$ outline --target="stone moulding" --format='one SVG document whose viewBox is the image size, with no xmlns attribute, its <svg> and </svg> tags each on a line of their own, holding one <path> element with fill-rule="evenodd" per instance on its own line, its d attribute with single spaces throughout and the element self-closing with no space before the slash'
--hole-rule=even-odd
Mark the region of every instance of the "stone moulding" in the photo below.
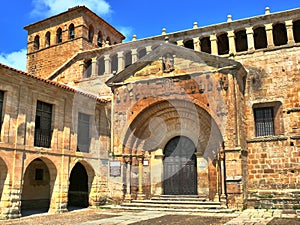
<svg viewBox="0 0 300 225">
<path fill-rule="evenodd" d="M 248 140 L 247 139 L 247 143 L 251 143 L 264 142 L 271 142 L 280 141 L 284 141 L 288 140 L 289 137 L 283 136 L 266 136 L 262 137 L 256 137 L 252 139 Z"/>
</svg>

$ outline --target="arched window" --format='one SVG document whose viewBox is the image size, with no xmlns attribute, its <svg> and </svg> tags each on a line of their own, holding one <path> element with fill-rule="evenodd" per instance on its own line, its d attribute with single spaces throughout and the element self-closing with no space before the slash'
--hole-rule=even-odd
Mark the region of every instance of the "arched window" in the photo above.
<svg viewBox="0 0 300 225">
<path fill-rule="evenodd" d="M 69 39 L 74 39 L 75 37 L 75 29 L 74 24 L 70 24 L 69 27 Z"/>
<path fill-rule="evenodd" d="M 184 42 L 184 47 L 191 49 L 194 49 L 194 45 L 193 40 L 188 40 Z"/>
<path fill-rule="evenodd" d="M 111 56 L 111 73 L 118 72 L 118 58 L 116 53 L 115 55 Z"/>
<path fill-rule="evenodd" d="M 131 65 L 132 63 L 132 55 L 131 51 L 129 51 L 125 53 L 125 68 Z"/>
<path fill-rule="evenodd" d="M 56 34 L 56 38 L 57 44 L 62 42 L 62 29 L 60 28 L 58 28 Z"/>
<path fill-rule="evenodd" d="M 218 49 L 218 54 L 220 55 L 229 54 L 229 42 L 228 38 L 227 33 L 224 33 L 222 34 L 217 37 Z"/>
<path fill-rule="evenodd" d="M 88 35 L 88 42 L 91 43 L 93 42 L 94 34 L 94 29 L 92 25 L 89 26 Z"/>
<path fill-rule="evenodd" d="M 98 75 L 103 75 L 105 72 L 105 64 L 104 57 L 101 57 L 98 61 Z"/>
<path fill-rule="evenodd" d="M 298 21 L 294 21 L 293 24 L 293 29 L 294 39 L 296 43 L 299 42 L 300 42 L 300 20 L 296 20 Z"/>
<path fill-rule="evenodd" d="M 39 35 L 36 35 L 34 39 L 34 50 L 39 50 L 40 46 L 40 39 Z"/>
<path fill-rule="evenodd" d="M 84 61 L 85 75 L 86 79 L 87 78 L 91 77 L 92 71 L 92 60 L 90 59 L 88 59 Z"/>
<path fill-rule="evenodd" d="M 211 54 L 211 44 L 210 39 L 209 37 L 205 37 L 200 40 L 201 51 L 204 52 Z"/>
<path fill-rule="evenodd" d="M 273 35 L 274 45 L 277 46 L 283 45 L 287 44 L 287 31 L 285 25 L 286 24 L 278 23 L 280 24 L 275 24 L 273 27 Z"/>
<path fill-rule="evenodd" d="M 266 34 L 265 27 L 258 27 L 254 29 L 254 43 L 255 49 L 258 49 L 267 48 L 267 38 Z"/>
<path fill-rule="evenodd" d="M 50 46 L 51 42 L 51 35 L 49 31 L 48 31 L 45 36 L 45 46 L 48 47 Z"/>
<path fill-rule="evenodd" d="M 247 37 L 246 30 L 241 30 L 236 32 L 235 33 L 235 42 L 236 50 L 237 52 L 246 51 L 248 50 Z"/>
<path fill-rule="evenodd" d="M 140 59 L 144 57 L 147 53 L 145 48 L 143 48 L 139 50 L 138 53 L 138 58 Z"/>
<path fill-rule="evenodd" d="M 98 47 L 102 47 L 103 45 L 102 41 L 103 43 L 103 39 L 101 31 L 98 32 L 97 43 Z"/>
</svg>

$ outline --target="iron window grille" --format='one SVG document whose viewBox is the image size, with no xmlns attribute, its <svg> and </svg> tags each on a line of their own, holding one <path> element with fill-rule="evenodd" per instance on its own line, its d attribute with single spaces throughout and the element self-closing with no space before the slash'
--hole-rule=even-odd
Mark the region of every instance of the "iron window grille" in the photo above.
<svg viewBox="0 0 300 225">
<path fill-rule="evenodd" d="M 39 101 L 37 101 L 37 105 L 35 123 L 34 145 L 34 146 L 41 147 L 50 148 L 51 144 L 52 132 L 52 105 L 50 104 Z"/>
<path fill-rule="evenodd" d="M 254 109 L 255 124 L 256 130 L 256 136 L 268 136 L 273 135 L 275 134 L 274 125 L 274 111 L 272 107 L 267 107 L 263 108 L 258 108 Z"/>
</svg>

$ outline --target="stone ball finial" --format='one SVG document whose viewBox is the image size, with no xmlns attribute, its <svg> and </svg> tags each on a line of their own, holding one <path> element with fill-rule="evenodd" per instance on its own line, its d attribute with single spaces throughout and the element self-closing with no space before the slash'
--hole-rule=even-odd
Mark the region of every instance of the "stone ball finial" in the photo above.
<svg viewBox="0 0 300 225">
<path fill-rule="evenodd" d="M 270 13 L 270 7 L 266 7 L 265 10 L 265 15 L 269 15 Z"/>
<path fill-rule="evenodd" d="M 162 35 L 166 35 L 166 28 L 163 28 L 162 31 Z"/>
<path fill-rule="evenodd" d="M 232 15 L 228 14 L 230 15 L 227 15 L 227 22 L 232 22 Z"/>
<path fill-rule="evenodd" d="M 132 38 L 132 41 L 136 41 L 137 40 L 137 36 L 134 34 Z"/>
<path fill-rule="evenodd" d="M 198 27 L 198 23 L 196 22 L 195 21 L 193 25 L 193 29 L 199 28 Z"/>
</svg>

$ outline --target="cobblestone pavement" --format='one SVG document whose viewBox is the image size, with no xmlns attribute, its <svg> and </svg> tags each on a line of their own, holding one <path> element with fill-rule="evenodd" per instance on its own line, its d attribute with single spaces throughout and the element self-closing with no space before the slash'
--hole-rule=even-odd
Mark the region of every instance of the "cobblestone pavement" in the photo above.
<svg viewBox="0 0 300 225">
<path fill-rule="evenodd" d="M 129 224 L 136 225 L 153 225 L 157 224 L 162 225 L 221 225 L 223 224 L 230 225 L 300 225 L 300 211 L 290 210 L 251 210 L 251 209 L 240 212 L 228 213 L 208 213 L 186 212 L 175 212 L 131 210 L 103 209 L 84 209 L 60 214 L 39 214 L 18 219 L 12 220 L 0 221 L 0 225 L 63 225 L 125 225 Z"/>
</svg>

